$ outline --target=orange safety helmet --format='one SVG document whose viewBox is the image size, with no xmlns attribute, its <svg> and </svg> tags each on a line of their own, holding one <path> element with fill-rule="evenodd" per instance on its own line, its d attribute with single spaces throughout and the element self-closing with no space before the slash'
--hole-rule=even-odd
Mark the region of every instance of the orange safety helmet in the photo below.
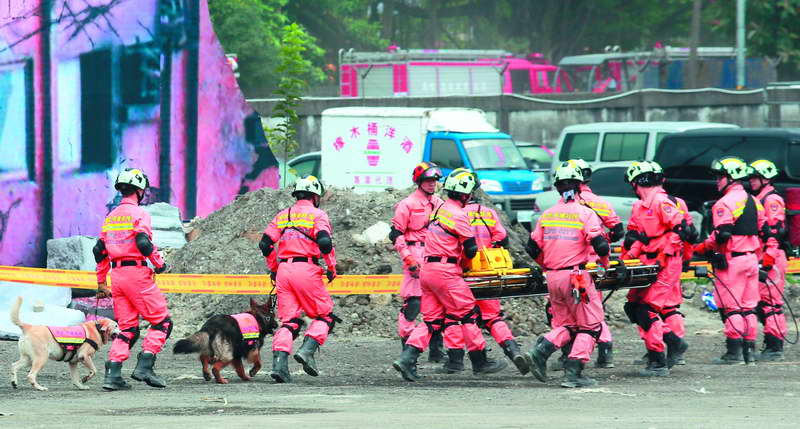
<svg viewBox="0 0 800 429">
<path fill-rule="evenodd" d="M 443 175 L 441 170 L 435 163 L 429 162 L 422 162 L 416 165 L 412 174 L 412 181 L 418 185 L 424 180 L 428 179 L 432 179 L 439 180 Z"/>
</svg>

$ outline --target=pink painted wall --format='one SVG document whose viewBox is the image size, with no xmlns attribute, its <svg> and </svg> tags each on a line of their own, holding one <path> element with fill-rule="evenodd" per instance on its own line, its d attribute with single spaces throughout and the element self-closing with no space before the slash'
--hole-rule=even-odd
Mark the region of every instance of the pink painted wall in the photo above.
<svg viewBox="0 0 800 429">
<path fill-rule="evenodd" d="M 0 172 L 0 265 L 19 265 L 34 266 L 43 264 L 44 232 L 50 224 L 54 238 L 79 234 L 96 235 L 103 218 L 113 205 L 116 194 L 111 183 L 121 168 L 133 166 L 143 169 L 157 188 L 164 186 L 159 167 L 161 154 L 159 102 L 140 108 L 138 116 L 132 117 L 129 108 L 127 119 L 114 119 L 112 130 L 114 151 L 113 166 L 100 172 L 80 169 L 80 131 L 77 138 L 67 131 L 60 135 L 60 126 L 81 122 L 80 95 L 82 75 L 66 71 L 70 63 L 73 71 L 82 54 L 99 49 L 110 49 L 112 53 L 111 75 L 114 97 L 120 95 L 122 66 L 118 66 L 125 46 L 151 41 L 156 31 L 158 0 L 53 0 L 49 76 L 44 76 L 43 63 L 45 52 L 41 34 L 40 0 L 10 0 L 12 16 L 4 9 L 0 13 L 0 74 L 4 65 L 25 60 L 33 60 L 34 94 L 27 98 L 34 106 L 35 134 L 34 146 L 35 176 L 28 179 L 23 172 Z M 205 0 L 199 0 L 200 23 L 196 195 L 189 195 L 186 171 L 188 135 L 187 106 L 187 66 L 190 53 L 183 44 L 172 54 L 170 136 L 170 202 L 180 208 L 184 218 L 189 200 L 195 201 L 197 215 L 204 216 L 231 202 L 240 191 L 279 186 L 277 167 L 270 162 L 258 172 L 254 172 L 257 155 L 253 144 L 245 140 L 244 118 L 254 112 L 244 99 L 213 30 Z M 45 182 L 45 125 L 49 125 L 52 148 L 52 181 Z M 44 111 L 42 87 L 45 78 L 51 83 L 51 110 Z M 47 219 L 43 210 L 47 202 L 43 188 L 53 190 L 52 216 Z M 86 25 L 79 25 L 89 16 L 97 17 Z M 120 115 L 115 97 L 113 115 Z M 32 33 L 25 42 L 14 43 Z M 0 93 L 0 109 L 5 100 Z M 77 94 L 61 98 L 58 94 Z"/>
</svg>

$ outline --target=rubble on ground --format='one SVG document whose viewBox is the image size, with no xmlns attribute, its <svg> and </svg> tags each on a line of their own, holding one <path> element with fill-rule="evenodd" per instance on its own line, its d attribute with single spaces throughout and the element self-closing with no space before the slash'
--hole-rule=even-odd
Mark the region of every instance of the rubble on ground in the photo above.
<svg viewBox="0 0 800 429">
<path fill-rule="evenodd" d="M 267 224 L 278 211 L 291 205 L 294 200 L 287 190 L 260 189 L 241 196 L 230 204 L 202 219 L 194 219 L 191 224 L 190 241 L 181 249 L 177 249 L 167 257 L 174 273 L 225 274 L 266 274 L 265 263 L 257 245 Z M 395 204 L 410 193 L 412 189 L 400 191 L 391 189 L 358 195 L 350 190 L 329 189 L 320 206 L 327 212 L 331 220 L 339 270 L 339 274 L 401 274 L 402 264 L 388 238 L 387 228 L 392 217 Z M 335 313 L 345 321 L 336 327 L 337 334 L 365 334 L 394 336 L 400 300 L 397 296 L 382 295 L 335 296 Z M 210 315 L 222 313 L 232 314 L 246 309 L 249 296 L 219 295 L 169 294 L 169 302 L 178 335 L 193 333 Z M 544 329 L 543 298 L 505 299 L 504 306 L 506 315 L 517 334 L 541 333 Z M 523 248 L 528 233 L 520 226 L 509 227 L 510 250 L 516 266 L 526 266 L 531 263 Z M 510 225 L 508 219 L 504 219 L 504 225 Z M 488 202 L 484 194 L 482 202 Z"/>
</svg>

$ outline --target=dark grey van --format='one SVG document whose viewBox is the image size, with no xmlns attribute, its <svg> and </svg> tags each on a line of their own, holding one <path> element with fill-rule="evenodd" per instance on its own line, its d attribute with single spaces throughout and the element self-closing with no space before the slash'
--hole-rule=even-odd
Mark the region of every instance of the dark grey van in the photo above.
<svg viewBox="0 0 800 429">
<path fill-rule="evenodd" d="M 773 161 L 780 170 L 780 174 L 776 180 L 776 187 L 781 194 L 788 187 L 800 187 L 800 129 L 753 129 L 742 128 L 738 129 L 708 129 L 682 132 L 665 136 L 657 150 L 654 158 L 664 169 L 667 181 L 666 192 L 684 199 L 690 210 L 702 211 L 703 202 L 719 199 L 714 178 L 710 172 L 710 165 L 713 159 L 727 155 L 740 157 L 749 163 L 758 159 L 767 159 Z"/>
</svg>

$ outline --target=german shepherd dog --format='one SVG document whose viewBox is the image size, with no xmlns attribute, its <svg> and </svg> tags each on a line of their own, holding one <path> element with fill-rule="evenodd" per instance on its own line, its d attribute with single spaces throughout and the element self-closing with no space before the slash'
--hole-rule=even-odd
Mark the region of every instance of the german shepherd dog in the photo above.
<svg viewBox="0 0 800 429">
<path fill-rule="evenodd" d="M 251 298 L 248 313 L 255 317 L 259 328 L 258 338 L 254 341 L 245 340 L 236 319 L 230 315 L 214 315 L 206 321 L 199 331 L 184 339 L 178 341 L 173 348 L 173 353 L 182 354 L 199 353 L 199 359 L 202 364 L 202 372 L 205 380 L 210 382 L 212 372 L 216 383 L 227 384 L 228 380 L 222 377 L 220 371 L 225 367 L 232 363 L 238 376 L 244 381 L 250 381 L 261 368 L 260 351 L 264 343 L 264 337 L 274 332 L 278 325 L 275 319 L 272 303 L 274 298 L 270 297 L 264 304 L 259 304 Z M 242 361 L 243 357 L 253 364 L 248 376 L 245 372 Z"/>
</svg>

